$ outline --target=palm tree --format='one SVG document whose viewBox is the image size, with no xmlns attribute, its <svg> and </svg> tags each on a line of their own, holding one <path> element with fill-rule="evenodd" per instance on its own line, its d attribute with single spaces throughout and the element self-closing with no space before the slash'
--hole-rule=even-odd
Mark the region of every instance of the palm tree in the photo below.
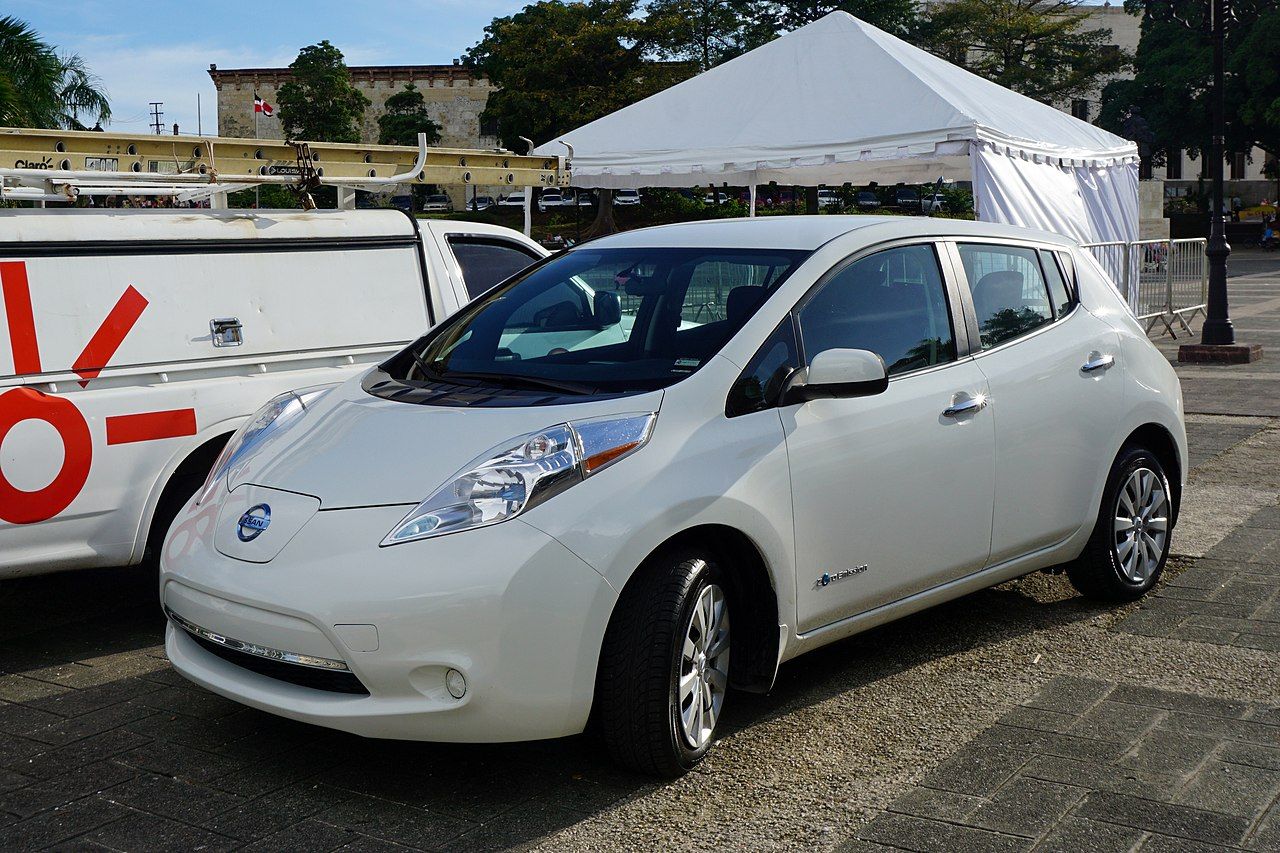
<svg viewBox="0 0 1280 853">
<path fill-rule="evenodd" d="M 59 54 L 24 22 L 10 16 L 0 17 L 0 125 L 76 129 L 83 129 L 82 116 L 86 122 L 99 122 L 110 119 L 110 106 L 100 80 L 91 73 L 77 54 Z"/>
</svg>

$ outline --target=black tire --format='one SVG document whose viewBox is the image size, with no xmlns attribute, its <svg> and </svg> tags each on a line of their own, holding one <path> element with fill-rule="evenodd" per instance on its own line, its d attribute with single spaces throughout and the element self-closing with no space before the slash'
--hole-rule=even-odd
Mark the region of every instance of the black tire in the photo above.
<svg viewBox="0 0 1280 853">
<path fill-rule="evenodd" d="M 1084 596 L 1101 601 L 1122 602 L 1135 600 L 1143 596 L 1158 582 L 1168 557 L 1172 537 L 1173 515 L 1172 508 L 1173 496 L 1167 476 L 1157 456 L 1148 449 L 1138 446 L 1126 446 L 1113 464 L 1101 502 L 1094 530 L 1081 555 L 1067 566 L 1066 572 L 1073 586 Z M 1121 491 L 1133 473 L 1140 469 L 1149 470 L 1157 476 L 1166 501 L 1166 533 L 1156 567 L 1140 582 L 1127 575 L 1123 567 L 1116 541 L 1115 524 Z"/>
<path fill-rule="evenodd" d="M 614 610 L 603 644 L 597 681 L 596 706 L 599 730 L 613 759 L 625 767 L 645 774 L 668 778 L 680 776 L 704 757 L 714 741 L 714 732 L 700 748 L 693 748 L 686 739 L 681 725 L 678 683 L 682 665 L 684 633 L 701 592 L 713 583 L 725 591 L 720 570 L 709 554 L 696 550 L 679 549 L 649 560 L 628 585 Z M 725 595 L 726 608 L 733 604 Z"/>
</svg>

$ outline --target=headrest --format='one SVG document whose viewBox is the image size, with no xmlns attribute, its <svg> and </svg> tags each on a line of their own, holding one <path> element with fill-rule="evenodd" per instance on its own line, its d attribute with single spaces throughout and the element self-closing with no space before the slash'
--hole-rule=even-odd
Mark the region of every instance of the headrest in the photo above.
<svg viewBox="0 0 1280 853">
<path fill-rule="evenodd" d="M 988 315 L 994 311 L 1006 307 L 1020 306 L 1023 301 L 1023 288 L 1024 278 L 1022 273 L 1012 270 L 1004 270 L 985 274 L 975 285 L 973 293 L 975 305 L 980 314 Z"/>
</svg>

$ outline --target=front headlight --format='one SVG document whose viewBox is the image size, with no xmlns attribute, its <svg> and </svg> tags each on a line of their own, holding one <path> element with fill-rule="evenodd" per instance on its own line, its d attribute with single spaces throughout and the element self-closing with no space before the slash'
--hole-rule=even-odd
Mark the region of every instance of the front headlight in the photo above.
<svg viewBox="0 0 1280 853">
<path fill-rule="evenodd" d="M 200 504 L 208 497 L 216 483 L 223 481 L 236 463 L 248 457 L 270 437 L 279 433 L 300 416 L 322 396 L 337 385 L 327 385 L 286 392 L 271 399 L 244 423 L 230 438 L 212 467 L 196 503 Z"/>
<path fill-rule="evenodd" d="M 434 492 L 388 533 L 380 545 L 391 545 L 486 526 L 510 519 L 639 449 L 648 441 L 657 413 L 643 413 L 564 423 L 516 438 L 479 457 L 451 481 Z"/>
</svg>

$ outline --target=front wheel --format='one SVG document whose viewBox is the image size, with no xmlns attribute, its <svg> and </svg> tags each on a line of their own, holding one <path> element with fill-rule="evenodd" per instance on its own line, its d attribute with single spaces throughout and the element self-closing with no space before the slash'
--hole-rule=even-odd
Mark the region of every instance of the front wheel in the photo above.
<svg viewBox="0 0 1280 853">
<path fill-rule="evenodd" d="M 1154 586 L 1163 570 L 1170 549 L 1172 525 L 1172 492 L 1165 472 L 1158 458 L 1144 447 L 1127 447 L 1112 466 L 1093 534 L 1080 557 L 1066 568 L 1068 577 L 1079 592 L 1090 598 L 1113 601 L 1127 601 L 1139 598 Z"/>
<path fill-rule="evenodd" d="M 622 765 L 644 773 L 668 777 L 679 776 L 703 758 L 712 745 L 728 687 L 731 640 L 730 603 L 719 568 L 708 555 L 695 551 L 679 551 L 652 561 L 622 594 L 606 634 L 598 676 L 597 705 L 602 733 L 612 757 Z"/>
</svg>

